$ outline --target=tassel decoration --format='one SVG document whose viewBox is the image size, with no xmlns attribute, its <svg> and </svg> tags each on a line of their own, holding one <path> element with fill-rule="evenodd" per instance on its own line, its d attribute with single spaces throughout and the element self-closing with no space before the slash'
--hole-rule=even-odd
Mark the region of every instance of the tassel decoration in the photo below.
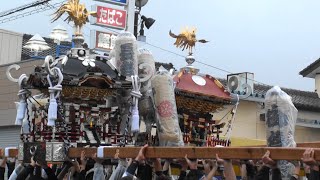
<svg viewBox="0 0 320 180">
<path fill-rule="evenodd" d="M 131 95 L 133 98 L 132 114 L 131 131 L 132 132 L 139 132 L 140 129 L 139 124 L 139 118 L 138 101 L 140 97 L 141 99 L 142 94 L 140 92 L 140 86 L 139 77 L 136 75 L 132 76 L 131 75 L 132 84 L 133 90 L 132 88 Z"/>
<path fill-rule="evenodd" d="M 25 116 L 27 105 L 25 101 L 24 100 L 20 100 L 19 104 L 18 102 L 17 114 L 16 118 L 15 125 L 22 125 L 22 122 Z"/>
<path fill-rule="evenodd" d="M 132 110 L 132 121 L 131 128 L 131 132 L 136 133 L 134 132 L 139 132 L 140 128 L 139 127 L 139 112 L 136 106 L 134 106 Z"/>
<path fill-rule="evenodd" d="M 48 112 L 48 126 L 55 126 L 55 121 L 57 118 L 57 104 L 56 99 L 50 99 L 50 102 Z"/>
</svg>

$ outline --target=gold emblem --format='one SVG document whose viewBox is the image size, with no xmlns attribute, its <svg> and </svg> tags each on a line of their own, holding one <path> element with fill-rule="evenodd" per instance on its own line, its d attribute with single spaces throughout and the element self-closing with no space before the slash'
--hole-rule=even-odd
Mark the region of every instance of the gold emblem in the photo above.
<svg viewBox="0 0 320 180">
<path fill-rule="evenodd" d="M 182 52 L 183 51 L 186 49 L 190 50 L 189 51 L 189 55 L 192 55 L 192 50 L 195 46 L 196 42 L 198 42 L 205 43 L 210 42 L 203 39 L 197 40 L 196 37 L 196 28 L 189 29 L 187 27 L 183 29 L 179 35 L 176 35 L 171 32 L 171 30 L 169 31 L 169 35 L 177 40 L 175 41 L 174 46 L 175 44 L 177 48 L 182 48 Z"/>
<path fill-rule="evenodd" d="M 53 14 L 55 15 L 51 22 L 53 22 L 57 20 L 65 13 L 69 14 L 68 15 L 68 17 L 64 20 L 67 21 L 69 23 L 70 21 L 74 22 L 75 30 L 75 35 L 82 35 L 82 28 L 85 23 L 90 21 L 88 19 L 90 15 L 95 16 L 98 14 L 95 12 L 88 12 L 88 11 L 85 6 L 85 4 L 81 4 L 80 5 L 79 0 L 67 0 L 69 1 L 65 3 Z"/>
</svg>

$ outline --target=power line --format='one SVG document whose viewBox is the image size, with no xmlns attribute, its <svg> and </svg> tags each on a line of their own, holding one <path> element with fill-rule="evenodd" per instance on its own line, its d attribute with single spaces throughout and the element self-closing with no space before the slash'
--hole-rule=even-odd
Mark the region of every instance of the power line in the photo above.
<svg viewBox="0 0 320 180">
<path fill-rule="evenodd" d="M 60 5 L 66 0 L 56 3 L 52 4 L 51 7 L 47 5 L 49 4 L 48 2 L 37 6 L 31 6 L 36 8 L 30 11 L 18 14 L 17 15 L 8 17 L 0 20 L 0 24 L 12 21 L 28 16 L 42 12 L 49 10 L 51 10 L 54 6 L 54 8 L 58 7 L 62 6 Z"/>
<path fill-rule="evenodd" d="M 196 62 L 203 65 L 210 67 L 223 72 L 231 74 L 235 74 L 233 72 L 217 67 L 203 62 L 201 61 L 195 60 L 195 62 Z M 154 47 L 167 52 L 175 55 L 181 57 L 185 58 L 187 56 L 182 55 L 177 53 L 163 48 L 152 44 L 146 42 L 147 45 Z M 269 86 L 271 86 L 266 84 L 253 79 L 247 78 L 248 80 L 252 80 L 252 81 L 257 83 L 260 84 Z"/>
<path fill-rule="evenodd" d="M 186 57 L 182 55 L 166 49 L 160 47 L 146 42 L 147 45 L 157 48 L 170 53 L 178 56 L 181 57 L 185 58 Z M 200 64 L 204 64 L 202 65 L 208 66 L 215 69 L 228 73 L 233 73 L 229 71 L 223 69 L 209 64 L 196 60 L 194 61 Z"/>
<path fill-rule="evenodd" d="M 234 74 L 233 72 L 217 67 L 201 61 L 195 60 L 195 62 L 215 69 L 229 74 Z M 149 43 L 147 41 L 146 44 L 153 47 L 161 50 L 175 55 L 180 57 L 184 58 L 187 56 L 182 55 L 172 51 L 166 49 Z M 256 84 L 260 84 L 270 86 L 266 84 L 253 79 L 247 78 L 249 80 L 253 80 L 251 81 L 258 83 Z M 107 27 L 104 28 L 106 29 L 117 34 L 118 34 L 120 33 L 116 31 Z"/>
<path fill-rule="evenodd" d="M 0 13 L 0 17 L 4 17 L 14 13 L 22 11 L 29 8 L 38 6 L 46 3 L 52 0 L 39 0 L 28 4 L 27 4 L 11 9 Z"/>
<path fill-rule="evenodd" d="M 149 43 L 147 41 L 146 43 L 147 45 L 157 48 L 164 51 L 168 52 L 177 56 L 179 56 L 184 58 L 186 57 L 182 55 L 169 50 L 163 48 Z"/>
<path fill-rule="evenodd" d="M 195 60 L 195 62 L 196 62 L 203 65 L 210 67 L 223 72 L 231 74 L 235 74 L 233 72 L 226 70 L 223 69 L 209 64 L 205 63 L 201 61 Z M 154 47 L 159 49 L 170 53 L 178 56 L 181 57 L 185 58 L 187 56 L 184 56 L 180 54 L 174 52 L 160 47 L 158 46 L 156 46 L 146 42 L 147 45 Z M 266 84 L 250 78 L 246 78 L 249 80 L 253 80 L 252 81 L 257 83 L 258 84 L 269 86 L 271 85 Z"/>
<path fill-rule="evenodd" d="M 29 4 L 28 8 L 33 7 L 35 7 L 41 5 L 46 4 L 48 5 L 41 8 L 26 13 L 20 14 L 14 17 L 10 17 L 2 20 L 0 20 L 0 24 L 6 22 L 14 20 L 27 16 L 45 11 L 58 8 L 65 0 L 58 3 L 56 3 L 52 5 L 49 2 L 47 2 L 51 0 L 41 0 L 44 1 L 40 4 L 36 4 L 31 6 Z M 215 69 L 226 73 L 232 74 L 233 73 L 229 71 L 203 62 L 201 61 L 195 60 L 195 62 Z M 155 48 L 157 48 L 161 50 L 175 55 L 181 57 L 185 58 L 185 56 L 169 50 L 163 48 L 146 42 L 146 44 Z M 106 29 L 117 34 L 119 34 L 119 32 L 112 29 L 106 27 Z M 267 84 L 262 83 L 253 79 L 248 79 L 260 84 L 267 85 Z M 6 12 L 0 14 L 0 17 L 3 17 Z M 84 28 L 91 30 L 89 27 L 85 26 L 84 27 Z M 90 36 L 84 33 L 83 33 L 85 36 L 90 37 Z M 65 23 L 67 24 L 72 27 L 69 23 Z M 22 9 L 23 10 L 27 8 Z"/>
<path fill-rule="evenodd" d="M 57 10 L 58 7 L 55 6 L 50 4 L 49 2 L 48 5 L 49 6 L 53 7 L 51 8 Z M 73 26 L 68 23 L 67 22 L 62 20 L 62 18 L 59 18 L 59 20 L 61 20 L 67 24 L 69 26 L 73 28 Z M 90 38 L 90 35 L 87 35 L 87 34 L 83 32 L 84 35 Z M 66 0 L 62 1 L 62 4 L 64 1 Z M 85 27 L 85 26 L 84 25 L 84 27 Z"/>
<path fill-rule="evenodd" d="M 147 41 L 146 44 L 153 47 L 161 50 L 175 55 L 180 57 L 184 58 L 187 56 L 182 55 L 172 51 L 166 49 L 149 43 Z M 214 66 L 207 63 L 205 63 L 201 61 L 195 60 L 195 62 L 196 62 L 203 65 L 210 67 L 223 72 L 231 74 L 235 74 L 230 71 Z M 260 84 L 270 86 L 266 84 L 255 80 L 253 79 L 248 78 L 248 80 L 252 80 L 252 81 L 257 83 Z M 107 30 L 108 28 L 108 30 L 117 34 L 118 34 L 120 33 L 112 29 L 106 27 Z"/>
</svg>

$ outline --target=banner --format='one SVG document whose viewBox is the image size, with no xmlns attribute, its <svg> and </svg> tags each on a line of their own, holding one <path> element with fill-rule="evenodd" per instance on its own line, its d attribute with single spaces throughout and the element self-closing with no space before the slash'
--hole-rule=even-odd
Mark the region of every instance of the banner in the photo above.
<svg viewBox="0 0 320 180">
<path fill-rule="evenodd" d="M 94 6 L 94 11 L 98 12 L 97 13 L 97 17 L 93 17 L 93 21 L 92 24 L 101 26 L 114 28 L 122 30 L 126 28 L 127 16 L 127 11 L 125 10 L 117 9 L 109 7 L 105 7 L 97 5 L 98 6 Z"/>
</svg>

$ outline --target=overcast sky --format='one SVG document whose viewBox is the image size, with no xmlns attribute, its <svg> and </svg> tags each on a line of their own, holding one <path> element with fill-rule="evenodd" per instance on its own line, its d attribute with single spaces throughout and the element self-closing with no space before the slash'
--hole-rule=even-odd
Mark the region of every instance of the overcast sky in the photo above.
<svg viewBox="0 0 320 180">
<path fill-rule="evenodd" d="M 320 1 L 316 0 L 205 0 L 149 0 L 148 4 L 144 7 L 141 13 L 146 16 L 156 19 L 155 23 L 149 30 L 145 30 L 148 43 L 183 55 L 187 53 L 173 47 L 174 39 L 168 36 L 169 29 L 178 34 L 183 26 L 197 27 L 197 37 L 209 40 L 208 44 L 196 44 L 195 59 L 234 73 L 247 71 L 255 74 L 255 80 L 267 84 L 303 90 L 314 91 L 314 80 L 300 76 L 298 72 L 320 57 L 320 16 L 319 12 Z M 71 34 L 72 29 L 61 20 L 55 23 L 50 23 L 51 10 L 0 25 L 0 28 L 31 34 L 39 33 L 43 36 L 48 36 L 53 27 L 60 24 L 68 28 Z M 181 68 L 186 64 L 183 58 L 148 45 L 143 45 L 152 51 L 157 61 L 166 62 L 172 62 L 176 68 Z M 227 73 L 210 67 L 195 63 L 196 67 L 200 68 L 202 73 L 207 73 L 216 77 L 226 77 Z M 23 4 L 32 2 L 32 0 L 14 0 L 1 4 L 0 12 Z M 89 42 L 90 29 L 102 29 L 88 24 L 85 29 L 86 38 Z M 88 6 L 100 3 L 90 0 L 82 0 Z M 52 0 L 53 4 L 62 0 Z"/>
</svg>

